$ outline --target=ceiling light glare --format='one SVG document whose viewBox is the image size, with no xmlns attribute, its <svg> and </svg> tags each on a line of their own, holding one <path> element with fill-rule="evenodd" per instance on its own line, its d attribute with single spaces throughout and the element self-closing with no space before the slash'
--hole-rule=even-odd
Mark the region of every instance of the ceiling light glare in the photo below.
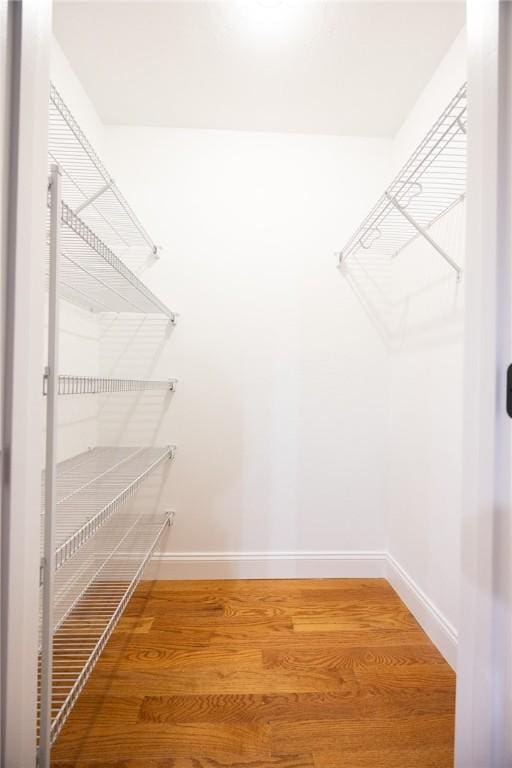
<svg viewBox="0 0 512 768">
<path fill-rule="evenodd" d="M 256 45 L 261 49 L 262 43 L 280 46 L 291 43 L 307 31 L 308 3 L 302 2 L 291 2 L 284 0 L 239 0 L 239 2 L 227 4 L 227 10 L 230 16 L 230 26 L 237 27 L 244 44 Z"/>
<path fill-rule="evenodd" d="M 256 0 L 257 3 L 262 7 L 272 9 L 270 8 L 275 8 L 283 4 L 284 0 Z"/>
</svg>

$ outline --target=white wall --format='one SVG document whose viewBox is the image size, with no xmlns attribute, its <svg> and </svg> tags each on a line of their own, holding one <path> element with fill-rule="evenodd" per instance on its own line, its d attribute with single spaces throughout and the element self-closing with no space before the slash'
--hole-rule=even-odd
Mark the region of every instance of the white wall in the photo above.
<svg viewBox="0 0 512 768">
<path fill-rule="evenodd" d="M 405 162 L 437 118 L 460 88 L 467 78 L 466 56 L 466 29 L 463 28 L 442 60 L 394 138 L 392 149 L 392 159 L 393 173 L 398 172 L 400 168 Z"/>
<path fill-rule="evenodd" d="M 97 153 L 101 156 L 103 152 L 104 126 L 93 103 L 86 92 L 56 38 L 53 35 L 50 54 L 50 78 L 83 131 Z"/>
<path fill-rule="evenodd" d="M 390 337 L 390 391 L 388 515 L 387 531 L 389 552 L 439 612 L 449 634 L 458 623 L 459 542 L 461 498 L 463 359 L 463 283 L 457 283 L 454 272 L 428 244 L 420 240 L 412 245 L 395 260 L 393 270 L 393 301 L 395 305 Z M 465 81 L 465 37 L 463 32 L 443 61 L 395 139 L 393 151 L 395 169 L 401 165 Z M 430 232 L 457 262 L 464 266 L 464 205 L 459 205 Z"/>
<path fill-rule="evenodd" d="M 380 189 L 388 172 L 389 142 L 381 140 L 233 132 L 110 127 L 106 131 L 107 158 L 120 185 L 164 251 L 161 260 L 143 276 L 154 290 L 183 316 L 166 342 L 165 328 L 149 321 L 138 329 L 139 339 L 126 352 L 136 365 L 138 343 L 141 351 L 138 369 L 157 377 L 178 376 L 179 387 L 154 436 L 155 442 L 177 442 L 179 449 L 168 487 L 168 504 L 178 510 L 175 525 L 167 546 L 173 552 L 220 552 L 330 550 L 382 550 L 385 542 L 384 481 L 385 426 L 387 418 L 387 352 L 350 289 L 336 270 L 333 252 Z M 138 436 L 142 420 L 148 436 L 160 418 L 159 409 L 125 422 L 124 435 Z M 111 328 L 108 344 L 116 346 L 116 330 Z"/>
</svg>

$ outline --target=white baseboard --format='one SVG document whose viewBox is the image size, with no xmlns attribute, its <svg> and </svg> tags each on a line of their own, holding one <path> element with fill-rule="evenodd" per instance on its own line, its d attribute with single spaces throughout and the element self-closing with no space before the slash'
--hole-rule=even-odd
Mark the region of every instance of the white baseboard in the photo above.
<svg viewBox="0 0 512 768">
<path fill-rule="evenodd" d="M 457 650 L 457 631 L 403 568 L 390 554 L 383 551 L 284 551 L 278 552 L 182 552 L 156 554 L 145 571 L 144 578 L 165 580 L 236 579 L 323 578 L 386 578 L 449 664 L 455 669 Z"/>
<path fill-rule="evenodd" d="M 457 649 L 457 631 L 454 627 L 421 589 L 418 585 L 394 558 L 388 552 L 387 559 L 387 578 L 391 585 L 408 608 L 426 633 L 453 669 L 456 669 Z"/>
<path fill-rule="evenodd" d="M 386 576 L 386 553 L 378 551 L 299 551 L 295 552 L 204 552 L 164 553 L 155 555 L 146 569 L 144 579 L 268 579 L 291 578 L 378 578 Z"/>
</svg>

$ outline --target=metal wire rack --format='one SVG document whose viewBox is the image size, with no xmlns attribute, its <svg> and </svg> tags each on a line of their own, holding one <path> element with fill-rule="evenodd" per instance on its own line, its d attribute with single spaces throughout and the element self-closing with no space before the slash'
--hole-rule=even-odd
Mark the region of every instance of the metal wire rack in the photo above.
<svg viewBox="0 0 512 768">
<path fill-rule="evenodd" d="M 351 256 L 364 254 L 373 255 L 395 256 L 418 238 L 423 236 L 460 276 L 461 268 L 430 235 L 429 228 L 465 198 L 466 178 L 466 156 L 467 100 L 466 85 L 463 85 L 452 100 L 424 139 L 339 254 L 340 266 Z"/>
<path fill-rule="evenodd" d="M 54 569 L 59 570 L 105 524 L 118 508 L 134 495 L 146 478 L 168 459 L 174 458 L 175 446 L 168 446 L 164 448 L 147 448 L 115 447 L 95 448 L 61 463 L 57 467 L 56 482 L 55 543 Z M 44 534 L 44 507 L 41 516 L 41 539 Z"/>
<path fill-rule="evenodd" d="M 117 393 L 149 391 L 175 391 L 178 379 L 155 380 L 121 379 L 66 375 L 58 375 L 58 395 L 80 395 L 84 394 Z M 43 378 L 43 395 L 47 394 L 48 377 L 46 373 Z"/>
<path fill-rule="evenodd" d="M 137 507 L 114 516 L 94 540 L 95 548 L 91 547 L 72 597 L 65 590 L 63 598 L 57 582 L 56 599 L 56 616 L 53 639 L 53 674 L 51 704 L 51 742 L 55 740 L 142 575 L 145 566 L 151 557 L 165 528 L 172 523 L 173 513 L 153 513 Z"/>
<path fill-rule="evenodd" d="M 38 766 L 51 768 L 51 746 L 96 662 L 172 515 L 156 512 L 168 461 L 174 457 L 175 446 L 145 448 L 123 447 L 98 447 L 57 464 L 58 395 L 174 390 L 177 380 L 156 381 L 59 375 L 59 297 L 96 311 L 162 315 L 175 322 L 176 317 L 144 284 L 72 208 L 62 201 L 63 174 L 57 165 L 52 165 L 48 196 L 48 363 L 44 373 L 43 392 L 46 397 L 46 442 L 41 523 L 40 657 L 38 725 Z M 67 189 L 85 195 L 105 169 L 53 91 L 53 103 L 73 136 L 63 133 L 60 139 Z M 89 223 L 98 215 L 125 246 L 152 245 L 112 181 L 76 207 L 87 213 Z M 108 195 L 115 196 L 115 208 L 109 211 Z M 74 172 L 83 171 L 78 185 Z M 77 142 L 81 145 L 82 155 L 76 153 Z"/>
<path fill-rule="evenodd" d="M 154 313 L 166 315 L 172 322 L 176 322 L 176 315 L 150 291 L 147 287 L 110 249 L 92 230 L 66 203 L 61 202 L 61 220 L 60 247 L 61 259 L 59 281 L 60 294 L 69 301 L 97 312 L 126 312 L 148 314 Z"/>
<path fill-rule="evenodd" d="M 63 198 L 75 213 L 79 213 L 81 217 L 109 247 L 124 258 L 158 256 L 158 249 L 129 205 L 55 87 L 52 83 L 50 89 L 49 114 L 49 161 L 59 164 L 63 177 Z"/>
</svg>

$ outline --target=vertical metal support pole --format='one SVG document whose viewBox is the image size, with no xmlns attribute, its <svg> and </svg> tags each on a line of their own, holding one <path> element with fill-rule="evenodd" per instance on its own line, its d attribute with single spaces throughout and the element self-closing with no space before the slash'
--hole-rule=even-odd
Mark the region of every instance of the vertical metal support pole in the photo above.
<svg viewBox="0 0 512 768">
<path fill-rule="evenodd" d="M 50 181 L 50 225 L 48 339 L 47 391 L 45 498 L 42 622 L 41 665 L 40 737 L 39 752 L 39 768 L 50 768 L 52 709 L 53 657 L 53 596 L 55 537 L 57 411 L 58 386 L 58 350 L 59 304 L 58 286 L 60 249 L 61 195 L 61 177 L 58 165 L 52 165 Z"/>
</svg>

